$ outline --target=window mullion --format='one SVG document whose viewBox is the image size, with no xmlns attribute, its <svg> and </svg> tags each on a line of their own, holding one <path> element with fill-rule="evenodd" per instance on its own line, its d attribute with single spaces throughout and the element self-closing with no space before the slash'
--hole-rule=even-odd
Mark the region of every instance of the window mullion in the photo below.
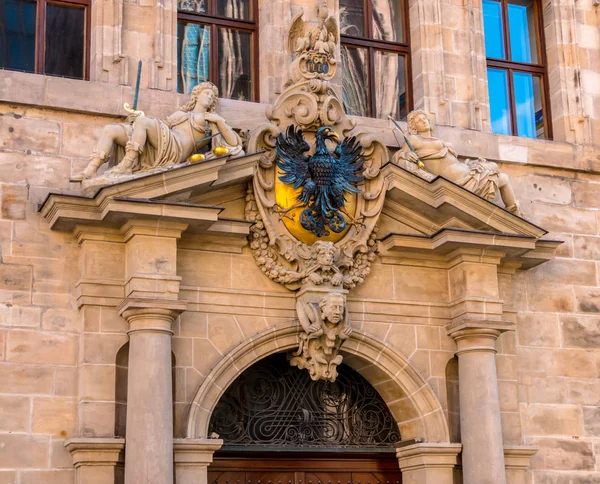
<svg viewBox="0 0 600 484">
<path fill-rule="evenodd" d="M 368 52 L 368 62 L 369 92 L 370 101 L 369 104 L 369 109 L 370 117 L 376 117 L 376 97 L 375 74 L 375 50 L 373 47 L 369 47 Z"/>
<path fill-rule="evenodd" d="M 37 0 L 36 18 L 37 16 L 36 25 L 36 43 L 35 50 L 36 48 L 35 61 L 35 72 L 39 74 L 44 74 L 45 42 L 45 36 L 46 0 Z"/>
<path fill-rule="evenodd" d="M 512 135 L 518 136 L 518 128 L 516 114 L 516 98 L 514 89 L 513 74 L 513 69 L 507 69 L 508 85 L 509 98 L 511 121 L 511 127 Z"/>
<path fill-rule="evenodd" d="M 217 32 L 218 26 L 214 24 L 210 24 L 210 39 L 209 62 L 209 80 L 218 87 L 218 49 L 217 44 L 218 34 Z"/>
<path fill-rule="evenodd" d="M 512 56 L 510 42 L 510 33 L 508 11 L 508 0 L 502 0 L 502 8 L 504 41 L 505 47 L 506 56 L 506 60 L 512 61 Z"/>
<path fill-rule="evenodd" d="M 373 39 L 372 4 L 372 0 L 364 0 L 365 10 L 364 8 L 365 14 L 364 20 L 365 24 L 364 27 L 365 37 L 369 39 Z"/>
</svg>

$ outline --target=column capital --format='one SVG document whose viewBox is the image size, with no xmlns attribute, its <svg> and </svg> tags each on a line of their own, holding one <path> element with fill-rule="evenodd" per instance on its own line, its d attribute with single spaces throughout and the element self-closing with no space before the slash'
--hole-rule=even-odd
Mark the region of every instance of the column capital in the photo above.
<svg viewBox="0 0 600 484">
<path fill-rule="evenodd" d="M 172 324 L 179 314 L 186 310 L 187 305 L 187 301 L 164 299 L 125 298 L 117 308 L 118 314 L 125 318 L 128 322 L 130 327 L 128 333 L 139 331 L 166 332 L 170 334 L 174 334 L 171 328 Z"/>
<path fill-rule="evenodd" d="M 139 235 L 155 237 L 180 238 L 182 233 L 187 229 L 188 224 L 157 219 L 130 219 L 122 225 L 119 231 L 123 238 L 124 242 L 126 242 L 134 236 Z"/>
<path fill-rule="evenodd" d="M 121 438 L 73 438 L 65 441 L 64 446 L 68 450 L 72 457 L 74 466 L 77 468 L 81 466 L 103 466 L 101 465 L 113 466 L 124 462 L 124 457 L 125 439 Z"/>
<path fill-rule="evenodd" d="M 514 330 L 514 323 L 498 320 L 472 320 L 468 319 L 455 322 L 446 327 L 447 334 L 453 338 L 457 344 L 458 348 L 457 355 L 467 352 L 481 351 L 488 352 L 496 352 L 495 343 L 500 334 L 507 331 Z"/>
<path fill-rule="evenodd" d="M 224 441 L 220 439 L 210 439 L 206 438 L 194 439 L 180 438 L 173 441 L 174 452 L 175 482 L 178 484 L 195 484 L 207 482 L 207 468 L 213 462 L 213 453 L 222 447 Z"/>
<path fill-rule="evenodd" d="M 213 456 L 214 452 L 220 449 L 223 444 L 223 439 L 197 439 L 179 438 L 174 440 L 174 462 L 176 466 L 207 466 L 213 462 Z"/>
<path fill-rule="evenodd" d="M 511 445 L 505 445 L 504 447 L 505 465 L 507 469 L 511 469 L 525 471 L 529 467 L 531 458 L 534 455 L 538 452 L 539 448 L 533 446 Z"/>
<path fill-rule="evenodd" d="M 402 474 L 402 480 L 408 484 L 451 484 L 454 482 L 453 477 L 454 469 L 458 463 L 458 455 L 462 448 L 461 444 L 455 443 L 416 443 L 414 444 L 397 448 L 396 453 Z"/>
</svg>

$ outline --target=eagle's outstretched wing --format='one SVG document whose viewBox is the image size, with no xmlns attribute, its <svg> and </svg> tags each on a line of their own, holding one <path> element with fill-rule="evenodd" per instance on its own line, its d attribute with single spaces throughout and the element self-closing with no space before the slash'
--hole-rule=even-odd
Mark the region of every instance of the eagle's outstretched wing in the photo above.
<svg viewBox="0 0 600 484">
<path fill-rule="evenodd" d="M 308 47 L 306 44 L 305 27 L 305 23 L 303 19 L 303 11 L 294 17 L 290 25 L 287 41 L 287 46 L 288 52 L 291 56 L 298 51 L 302 51 Z"/>
<path fill-rule="evenodd" d="M 295 130 L 293 125 L 290 125 L 286 131 L 286 135 L 284 138 L 283 133 L 278 136 L 276 143 L 277 165 L 283 173 L 279 178 L 282 182 L 291 185 L 296 189 L 303 186 L 310 177 L 308 169 L 308 163 L 309 157 L 303 154 L 311 148 L 304 138 L 301 129 Z"/>
<path fill-rule="evenodd" d="M 363 171 L 364 160 L 359 142 L 358 142 L 354 136 L 343 140 L 336 148 L 333 154 L 337 160 L 336 164 L 334 180 L 332 187 L 332 195 L 338 207 L 344 206 L 344 192 L 357 193 L 361 191 L 355 185 L 364 180 Z"/>
<path fill-rule="evenodd" d="M 365 179 L 362 174 L 364 161 L 360 146 L 355 137 L 351 137 L 343 140 L 336 148 L 332 156 L 335 160 L 332 183 L 322 191 L 324 192 L 319 195 L 319 200 L 326 211 L 336 211 L 345 205 L 345 193 L 357 193 L 361 191 L 355 185 Z"/>
</svg>

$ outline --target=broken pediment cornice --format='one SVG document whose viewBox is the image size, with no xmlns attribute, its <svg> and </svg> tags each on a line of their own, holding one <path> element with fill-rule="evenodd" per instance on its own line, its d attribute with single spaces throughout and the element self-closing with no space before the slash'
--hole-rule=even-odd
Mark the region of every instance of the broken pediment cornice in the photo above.
<svg viewBox="0 0 600 484">
<path fill-rule="evenodd" d="M 533 236 L 521 235 L 454 228 L 444 228 L 431 235 L 420 235 L 397 233 L 389 233 L 380 240 L 380 253 L 384 263 L 395 263 L 400 258 L 421 259 L 430 260 L 435 259 L 443 265 L 451 264 L 457 255 L 471 254 L 479 260 L 483 257 L 488 258 L 488 262 L 517 264 L 521 269 L 528 269 L 551 259 L 555 250 L 562 242 L 549 240 L 540 240 Z"/>
<path fill-rule="evenodd" d="M 396 204 L 396 212 L 401 212 L 398 206 L 407 208 L 418 215 L 419 222 L 417 225 L 425 229 L 423 233 L 428 235 L 439 227 L 449 227 L 450 224 L 472 229 L 507 234 L 514 234 L 539 238 L 545 235 L 547 231 L 491 202 L 440 176 L 425 179 L 393 163 L 388 163 L 381 169 L 386 179 L 388 191 L 386 205 L 392 207 L 392 202 Z"/>
<path fill-rule="evenodd" d="M 220 217 L 223 207 L 217 204 L 190 203 L 190 198 L 206 192 L 224 189 L 235 184 L 244 184 L 252 177 L 260 152 L 231 160 L 223 157 L 201 163 L 191 164 L 187 163 L 161 172 L 135 176 L 128 180 L 98 188 L 93 195 L 57 194 L 51 192 L 38 210 L 53 230 L 66 231 L 73 231 L 76 226 L 99 225 L 108 228 L 118 228 L 129 219 L 157 219 L 185 223 L 190 233 L 207 233 L 215 235 L 224 234 L 246 237 L 249 232 L 251 221 Z"/>
</svg>

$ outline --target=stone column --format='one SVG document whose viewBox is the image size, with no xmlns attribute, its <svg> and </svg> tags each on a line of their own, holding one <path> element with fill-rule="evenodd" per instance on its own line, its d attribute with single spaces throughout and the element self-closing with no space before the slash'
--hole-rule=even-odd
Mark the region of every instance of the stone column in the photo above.
<svg viewBox="0 0 600 484">
<path fill-rule="evenodd" d="M 464 483 L 491 484 L 506 484 L 502 429 L 495 356 L 495 342 L 501 332 L 511 329 L 511 324 L 495 321 L 463 321 L 451 325 L 448 329 L 448 333 L 457 343 L 457 354 L 459 361 L 459 384 L 461 441 L 463 446 L 462 457 Z"/>
<path fill-rule="evenodd" d="M 175 480 L 176 484 L 207 484 L 207 468 L 213 460 L 213 455 L 215 451 L 221 448 L 223 441 L 219 439 L 175 439 L 174 444 Z"/>
<path fill-rule="evenodd" d="M 457 463 L 457 457 L 461 449 L 461 444 L 439 443 L 416 443 L 412 445 L 397 448 L 396 453 L 402 473 L 402 484 L 452 484 L 455 482 L 454 477 L 455 470 Z M 464 483 L 470 483 L 470 481 L 465 480 Z"/>
<path fill-rule="evenodd" d="M 171 349 L 172 323 L 179 313 L 185 310 L 185 302 L 170 300 L 158 300 L 126 299 L 119 308 L 121 314 L 129 323 L 129 353 L 125 466 L 125 484 L 173 484 L 173 407 Z"/>
<path fill-rule="evenodd" d="M 125 300 L 118 307 L 119 312 L 129 323 L 129 349 L 125 465 L 125 484 L 173 484 L 173 411 L 171 338 L 173 333 L 172 324 L 178 315 L 186 309 L 186 302 L 178 299 L 180 278 L 177 274 L 177 240 L 188 225 L 147 219 L 143 220 L 130 220 L 120 228 L 126 242 Z"/>
</svg>

